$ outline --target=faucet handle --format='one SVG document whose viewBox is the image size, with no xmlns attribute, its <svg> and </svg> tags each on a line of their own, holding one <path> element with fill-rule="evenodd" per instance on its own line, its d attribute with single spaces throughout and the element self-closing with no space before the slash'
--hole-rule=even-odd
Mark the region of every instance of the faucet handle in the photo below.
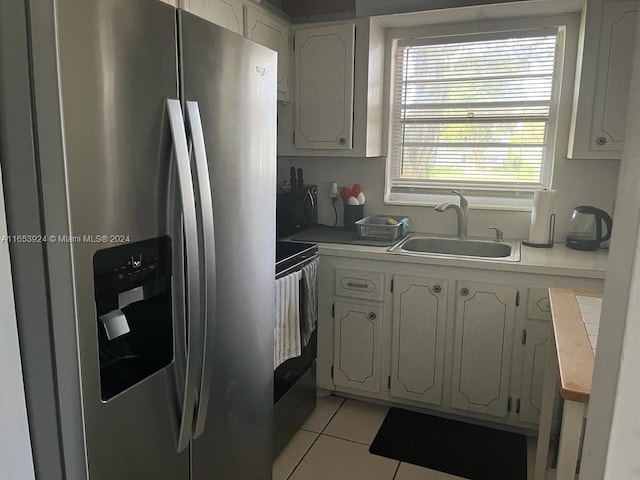
<svg viewBox="0 0 640 480">
<path fill-rule="evenodd" d="M 489 230 L 494 230 L 496 235 L 495 242 L 503 242 L 503 231 L 496 227 L 488 227 Z"/>
<path fill-rule="evenodd" d="M 460 207 L 466 210 L 468 207 L 468 202 L 466 198 L 460 191 L 456 190 L 452 190 L 452 192 L 460 197 Z"/>
</svg>

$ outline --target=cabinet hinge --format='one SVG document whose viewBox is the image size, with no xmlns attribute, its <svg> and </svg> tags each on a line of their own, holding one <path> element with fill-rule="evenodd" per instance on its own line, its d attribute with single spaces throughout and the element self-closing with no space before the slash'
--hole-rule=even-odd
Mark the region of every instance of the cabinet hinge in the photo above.
<svg viewBox="0 0 640 480">
<path fill-rule="evenodd" d="M 511 412 L 512 408 L 512 397 L 509 397 L 507 407 L 507 411 L 510 412 Z"/>
<path fill-rule="evenodd" d="M 516 413 L 519 414 L 520 412 L 521 404 L 521 400 L 519 399 L 517 399 L 516 404 Z"/>
<path fill-rule="evenodd" d="M 335 303 L 333 303 L 332 306 L 332 311 L 331 309 L 332 318 L 335 318 Z"/>
<path fill-rule="evenodd" d="M 388 375 L 387 388 L 390 389 L 391 385 L 391 377 L 389 376 Z"/>
<path fill-rule="evenodd" d="M 295 146 L 295 132 L 296 131 L 292 132 L 292 142 Z"/>
<path fill-rule="evenodd" d="M 331 368 L 330 373 L 332 380 L 334 377 L 334 367 L 332 364 Z"/>
<path fill-rule="evenodd" d="M 393 293 L 394 289 L 394 280 L 392 277 L 390 286 L 391 290 L 391 293 Z"/>
<path fill-rule="evenodd" d="M 292 44 L 292 48 L 295 50 L 296 43 L 295 40 L 295 36 L 293 36 Z"/>
<path fill-rule="evenodd" d="M 516 307 L 520 306 L 520 293 L 518 290 L 516 294 L 516 299 L 515 304 L 516 302 Z"/>
<path fill-rule="evenodd" d="M 527 340 L 527 330 L 525 329 L 522 330 L 522 334 L 521 341 L 522 345 L 525 345 Z"/>
</svg>

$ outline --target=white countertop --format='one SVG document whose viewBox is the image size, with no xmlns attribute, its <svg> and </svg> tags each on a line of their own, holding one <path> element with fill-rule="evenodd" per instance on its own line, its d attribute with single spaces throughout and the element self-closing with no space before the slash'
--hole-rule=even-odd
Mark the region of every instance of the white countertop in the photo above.
<svg viewBox="0 0 640 480">
<path fill-rule="evenodd" d="M 608 250 L 586 251 L 571 250 L 562 244 L 557 244 L 550 248 L 537 248 L 521 246 L 521 258 L 519 262 L 510 262 L 491 259 L 485 259 L 436 255 L 414 254 L 408 254 L 388 251 L 390 247 L 364 246 L 334 243 L 318 243 L 320 254 L 386 261 L 403 262 L 417 264 L 439 265 L 515 272 L 570 276 L 599 279 L 605 279 L 608 254 Z"/>
<path fill-rule="evenodd" d="M 576 299 L 582 318 L 592 349 L 594 356 L 596 352 L 598 333 L 601 314 L 602 298 L 590 296 L 584 296 L 576 293 Z"/>
</svg>

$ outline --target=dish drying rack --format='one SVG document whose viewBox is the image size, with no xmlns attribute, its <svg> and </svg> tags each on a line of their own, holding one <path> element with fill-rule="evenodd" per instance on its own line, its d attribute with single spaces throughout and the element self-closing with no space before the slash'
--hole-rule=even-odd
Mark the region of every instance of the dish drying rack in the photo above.
<svg viewBox="0 0 640 480">
<path fill-rule="evenodd" d="M 392 241 L 401 238 L 408 232 L 409 226 L 409 218 L 405 216 L 371 215 L 355 222 L 358 234 L 361 239 L 365 239 L 385 241 Z"/>
</svg>

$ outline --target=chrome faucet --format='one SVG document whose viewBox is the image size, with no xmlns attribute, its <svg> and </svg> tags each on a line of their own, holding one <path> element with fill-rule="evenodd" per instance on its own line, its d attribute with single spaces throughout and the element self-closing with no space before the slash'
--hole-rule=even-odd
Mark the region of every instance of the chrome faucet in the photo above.
<svg viewBox="0 0 640 480">
<path fill-rule="evenodd" d="M 438 212 L 444 212 L 449 209 L 454 209 L 457 216 L 457 237 L 461 239 L 467 239 L 467 233 L 468 207 L 468 202 L 464 196 L 457 190 L 453 190 L 452 192 L 460 197 L 460 205 L 448 202 L 439 203 L 433 208 Z"/>
</svg>

